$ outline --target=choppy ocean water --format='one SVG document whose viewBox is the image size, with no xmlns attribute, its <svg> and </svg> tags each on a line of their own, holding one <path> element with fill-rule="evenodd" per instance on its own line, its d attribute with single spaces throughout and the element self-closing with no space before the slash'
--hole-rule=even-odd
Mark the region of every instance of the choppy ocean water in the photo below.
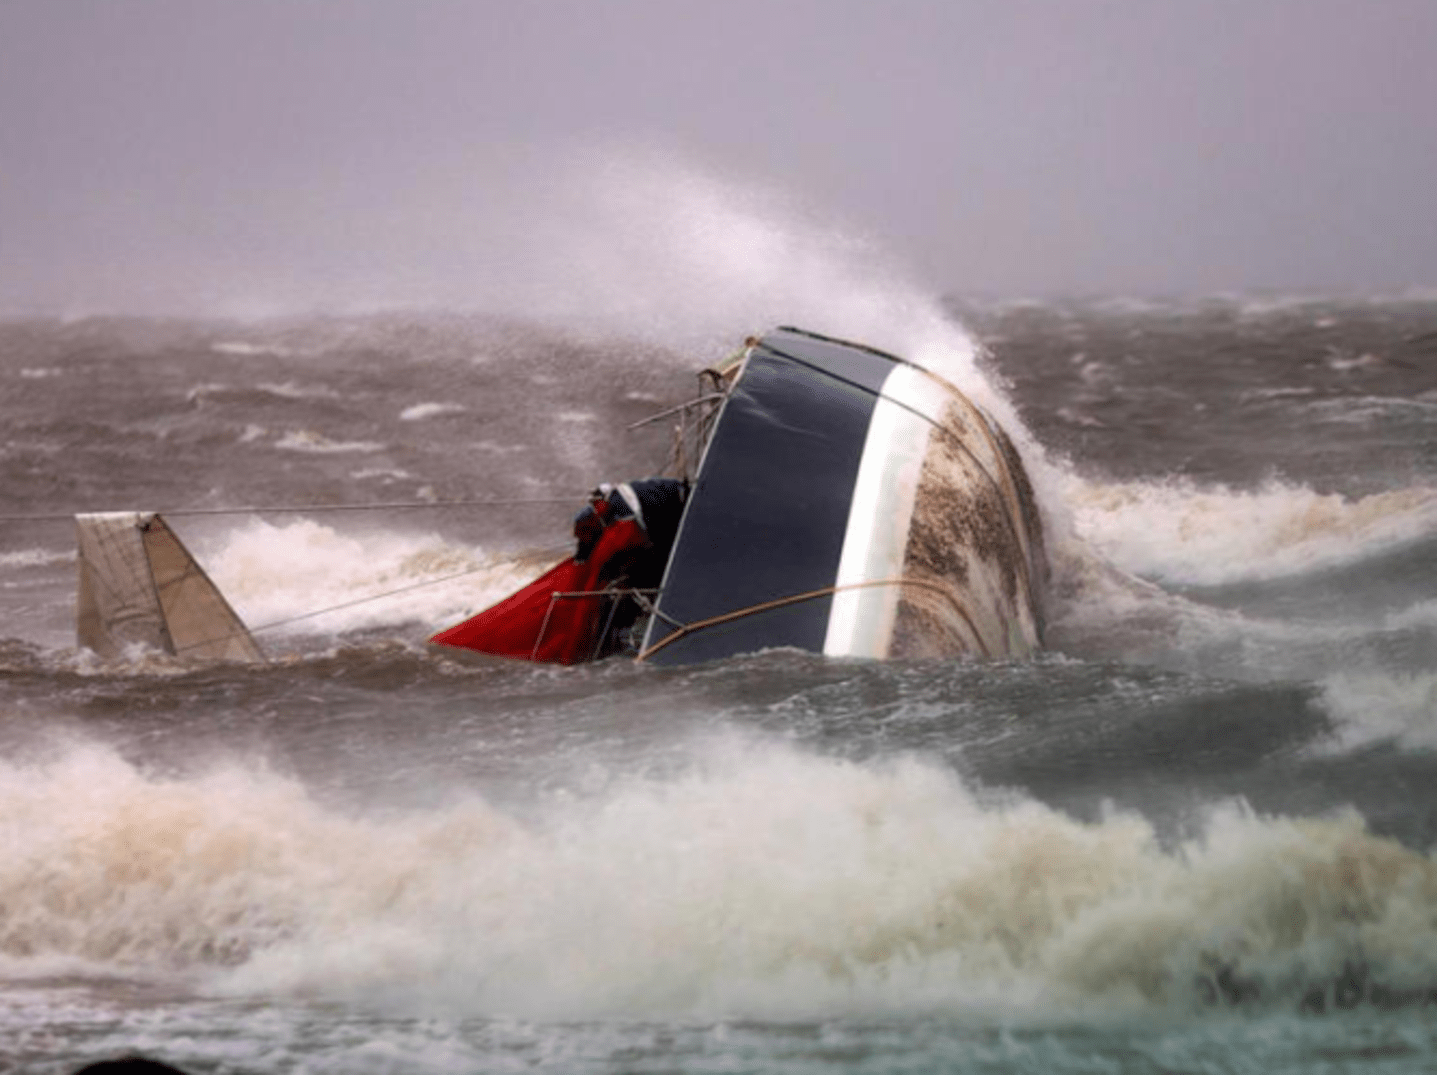
<svg viewBox="0 0 1437 1075">
<path fill-rule="evenodd" d="M 923 352 L 1017 428 L 1047 514 L 1055 578 L 1048 653 L 1029 663 L 867 664 L 777 651 L 690 669 L 484 667 L 426 653 L 424 637 L 509 591 L 563 551 L 566 521 L 593 483 L 648 474 L 667 454 L 667 431 L 624 426 L 692 395 L 695 371 L 763 324 L 697 347 L 458 315 L 402 314 L 231 322 L 143 318 L 9 319 L 0 332 L 0 1052 L 18 1071 L 69 1072 L 85 1061 L 136 1049 L 196 1072 L 1429 1071 L 1437 1047 L 1437 353 L 1437 303 L 1421 301 L 1261 301 L 1238 298 L 1185 303 L 951 304 L 952 325 Z M 148 653 L 107 664 L 74 650 L 74 511 L 163 510 L 275 659 L 268 666 L 192 668 Z"/>
</svg>

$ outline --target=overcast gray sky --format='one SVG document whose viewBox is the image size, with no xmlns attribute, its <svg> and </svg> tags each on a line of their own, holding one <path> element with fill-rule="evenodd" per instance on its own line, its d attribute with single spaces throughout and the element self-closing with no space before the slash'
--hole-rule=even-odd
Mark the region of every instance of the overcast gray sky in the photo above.
<svg viewBox="0 0 1437 1075">
<path fill-rule="evenodd" d="M 746 229 L 773 259 L 793 250 L 789 228 L 841 248 L 876 251 L 940 292 L 999 294 L 1433 289 L 1437 277 L 1437 0 L 565 0 L 0 0 L 0 308 L 290 306 L 417 300 L 484 305 L 483 294 L 533 297 L 559 265 L 585 264 L 598 274 L 641 259 L 657 281 L 686 256 L 724 257 L 725 242 Z"/>
</svg>

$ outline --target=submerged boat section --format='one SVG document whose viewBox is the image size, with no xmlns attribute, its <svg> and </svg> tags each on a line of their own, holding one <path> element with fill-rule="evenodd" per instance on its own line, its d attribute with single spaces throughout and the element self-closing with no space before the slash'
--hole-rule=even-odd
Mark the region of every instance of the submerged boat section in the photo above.
<svg viewBox="0 0 1437 1075">
<path fill-rule="evenodd" d="M 104 658 L 119 657 L 128 647 L 138 646 L 189 659 L 261 662 L 265 658 L 249 631 L 179 538 L 159 514 L 146 512 L 113 512 L 76 515 L 78 566 L 77 643 Z"/>
</svg>

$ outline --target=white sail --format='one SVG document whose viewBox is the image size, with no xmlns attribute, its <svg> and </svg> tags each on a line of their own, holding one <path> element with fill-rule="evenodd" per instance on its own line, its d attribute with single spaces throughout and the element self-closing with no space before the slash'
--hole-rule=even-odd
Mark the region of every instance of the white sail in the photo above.
<svg viewBox="0 0 1437 1075">
<path fill-rule="evenodd" d="M 104 657 L 118 656 L 127 646 L 138 644 L 185 658 L 208 660 L 263 661 L 263 654 L 238 616 L 160 515 L 153 513 L 124 512 L 76 515 L 79 574 L 77 642 Z"/>
</svg>

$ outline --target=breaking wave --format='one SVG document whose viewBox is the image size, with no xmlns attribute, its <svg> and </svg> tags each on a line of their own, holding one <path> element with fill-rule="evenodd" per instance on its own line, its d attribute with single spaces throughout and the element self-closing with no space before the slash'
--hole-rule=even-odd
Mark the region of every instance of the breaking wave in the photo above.
<svg viewBox="0 0 1437 1075">
<path fill-rule="evenodd" d="M 1201 487 L 1181 481 L 1100 483 L 1069 477 L 1064 495 L 1078 533 L 1122 569 L 1150 579 L 1177 584 L 1213 585 L 1294 575 L 1341 566 L 1437 534 L 1437 489 L 1419 486 L 1356 497 L 1319 493 L 1305 486 L 1272 482 L 1252 491 L 1216 486 Z"/>
<path fill-rule="evenodd" d="M 1087 825 L 1026 799 L 974 792 L 947 770 L 915 758 L 861 764 L 820 757 L 780 745 L 721 737 L 695 747 L 692 765 L 677 775 L 618 777 L 597 794 L 554 794 L 519 819 L 457 788 L 448 806 L 406 814 L 355 816 L 324 807 L 292 779 L 240 764 L 178 779 L 148 775 L 101 746 L 72 744 L 44 762 L 0 762 L 0 805 L 9 849 L 0 864 L 0 952 L 11 974 L 46 974 L 75 963 L 200 978 L 221 994 L 296 993 L 425 1010 L 566 1016 L 714 1013 L 773 1017 L 930 1011 L 1200 1010 L 1215 1005 L 1323 1008 L 1426 1001 L 1437 983 L 1437 868 L 1429 858 L 1369 834 L 1356 814 L 1305 820 L 1259 817 L 1236 803 L 1212 810 L 1202 839 L 1164 850 L 1144 820 L 1121 813 Z"/>
<path fill-rule="evenodd" d="M 336 633 L 365 628 L 419 622 L 434 630 L 477 612 L 527 582 L 546 553 L 489 552 L 481 547 L 455 544 L 434 534 L 369 531 L 356 537 L 312 520 L 301 519 L 278 525 L 255 519 L 211 543 L 202 556 L 212 578 L 252 629 L 283 623 L 288 631 Z"/>
<path fill-rule="evenodd" d="M 1409 749 L 1430 750 L 1437 748 L 1437 673 L 1412 671 L 1406 672 L 1372 669 L 1353 669 L 1333 673 L 1322 681 L 1323 698 L 1327 708 L 1339 724 L 1339 745 L 1348 749 L 1376 742 L 1394 741 Z"/>
</svg>

